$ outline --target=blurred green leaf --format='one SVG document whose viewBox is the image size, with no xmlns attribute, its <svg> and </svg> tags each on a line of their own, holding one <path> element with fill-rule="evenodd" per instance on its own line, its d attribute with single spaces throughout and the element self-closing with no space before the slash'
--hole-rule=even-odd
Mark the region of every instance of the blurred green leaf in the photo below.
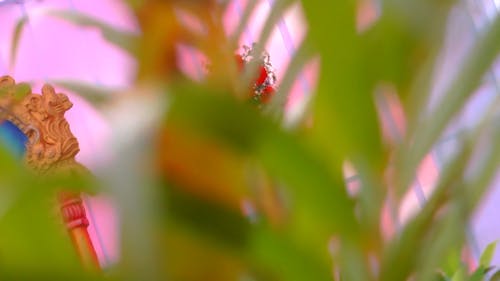
<svg viewBox="0 0 500 281">
<path fill-rule="evenodd" d="M 243 33 L 248 26 L 250 18 L 256 7 L 257 7 L 258 1 L 255 0 L 251 0 L 247 2 L 239 20 L 238 25 L 233 33 L 230 38 L 230 42 L 234 42 L 235 46 Z"/>
<path fill-rule="evenodd" d="M 500 147 L 496 145 L 491 146 L 486 148 L 481 146 L 480 142 L 476 142 L 477 149 L 489 149 L 486 154 L 487 156 L 481 160 L 478 164 L 480 168 L 476 172 L 469 180 L 464 178 L 463 183 L 465 186 L 464 190 L 468 193 L 466 205 L 468 209 L 472 211 L 480 202 L 481 199 L 494 179 L 500 166 Z M 500 126 L 497 125 L 500 118 L 492 118 L 489 119 L 476 130 L 479 131 L 471 134 L 477 138 L 482 137 L 491 138 L 492 143 L 496 143 L 500 141 Z M 490 130 L 489 135 L 483 136 L 485 130 L 488 131 Z"/>
<path fill-rule="evenodd" d="M 418 251 L 424 247 L 423 242 L 426 237 L 433 237 L 428 235 L 439 227 L 440 220 L 435 219 L 437 212 L 442 208 L 454 202 L 450 199 L 450 193 L 453 187 L 456 190 L 462 180 L 455 175 L 463 174 L 465 170 L 472 153 L 470 146 L 463 146 L 450 162 L 445 166 L 438 183 L 432 195 L 420 211 L 403 229 L 398 239 L 390 242 L 386 247 L 382 262 L 381 275 L 381 280 L 401 280 L 409 276 L 417 267 L 419 258 L 426 259 L 425 251 Z M 448 206 L 448 211 L 445 216 L 453 216 L 450 206 Z M 392 267 L 396 262 L 399 266 L 396 268 Z M 416 255 L 417 252 L 421 254 L 421 257 Z M 460 218 L 465 215 L 461 213 Z M 449 248 L 453 249 L 454 244 Z M 454 207 L 457 209 L 460 205 Z"/>
<path fill-rule="evenodd" d="M 455 273 L 452 277 L 451 281 L 465 281 L 466 279 L 466 271 L 464 267 L 460 267 Z"/>
<path fill-rule="evenodd" d="M 89 280 L 89 275 L 84 272 L 62 222 L 62 217 L 57 209 L 56 192 L 61 186 L 55 185 L 56 182 L 42 180 L 34 175 L 30 170 L 26 169 L 19 159 L 15 159 L 0 145 L 0 202 L 0 251 L 0 273 L 2 280 L 39 280 L 49 278 L 53 280 L 67 280 L 70 276 L 74 276 L 74 280 Z M 75 181 L 67 181 L 68 186 L 72 186 Z"/>
<path fill-rule="evenodd" d="M 456 249 L 451 249 L 451 251 L 441 267 L 444 272 L 445 276 L 452 276 L 461 265 L 462 267 L 461 255 L 460 257 L 461 249 L 459 248 L 454 248 Z"/>
<path fill-rule="evenodd" d="M 100 106 L 108 102 L 113 99 L 113 96 L 120 92 L 124 90 L 117 89 L 96 85 L 74 80 L 49 80 L 47 82 L 64 88 L 82 97 L 86 100 L 92 104 L 96 106 Z"/>
<path fill-rule="evenodd" d="M 489 267 L 495 251 L 497 245 L 497 241 L 496 241 L 487 245 L 487 246 L 481 255 L 479 263 L 479 265 L 485 268 Z"/>
<path fill-rule="evenodd" d="M 270 120 L 264 118 L 252 108 L 208 92 L 206 88 L 184 86 L 174 88 L 176 95 L 168 116 L 169 120 L 188 126 L 193 126 L 201 132 L 207 133 L 220 139 L 235 149 L 256 157 L 270 173 L 274 175 L 285 183 L 292 193 L 294 198 L 301 199 L 293 201 L 296 209 L 306 212 L 311 212 L 322 223 L 324 228 L 352 235 L 356 228 L 356 221 L 353 216 L 352 209 L 352 203 L 343 187 L 341 175 L 335 175 L 324 166 L 323 161 L 314 154 L 295 137 L 282 131 L 279 127 Z"/>
<path fill-rule="evenodd" d="M 132 55 L 134 55 L 136 51 L 135 46 L 135 42 L 137 39 L 137 35 L 130 32 L 120 30 L 110 25 L 90 16 L 78 12 L 66 10 L 47 10 L 46 15 L 62 19 L 71 23 L 84 27 L 88 27 L 97 28 L 108 42 L 125 51 Z"/>
<path fill-rule="evenodd" d="M 279 117 L 281 120 L 285 111 L 286 104 L 291 93 L 292 88 L 295 82 L 299 75 L 304 69 L 306 63 L 308 63 L 312 56 L 311 51 L 310 40 L 306 37 L 301 44 L 294 54 L 278 89 L 276 93 L 272 98 L 271 102 L 263 112 L 269 112 L 273 116 Z"/>
<path fill-rule="evenodd" d="M 366 67 L 363 58 L 363 47 L 355 29 L 355 5 L 354 1 L 323 3 L 308 1 L 302 2 L 310 27 L 309 34 L 313 44 L 319 52 L 321 61 L 321 71 L 317 93 L 313 101 L 314 123 L 312 134 L 320 149 L 334 162 L 351 161 L 356 169 L 366 168 L 373 172 L 368 178 L 379 172 L 384 162 L 379 126 L 373 98 L 373 83 L 367 76 L 365 71 Z M 376 206 L 380 199 L 372 198 Z M 373 184 L 368 183 L 362 188 L 367 188 Z M 381 194 L 382 190 L 378 190 L 375 194 Z"/>
<path fill-rule="evenodd" d="M 467 280 L 470 281 L 480 281 L 485 280 L 486 275 L 489 270 L 489 269 L 482 266 L 479 266 L 479 268 L 477 268 Z"/>
<path fill-rule="evenodd" d="M 497 16 L 477 42 L 473 47 L 446 92 L 444 97 L 431 113 L 424 115 L 422 120 L 410 135 L 412 146 L 406 148 L 406 152 L 402 154 L 404 166 L 401 176 L 401 186 L 407 186 L 413 177 L 415 171 L 421 160 L 440 136 L 455 114 L 460 111 L 469 97 L 474 91 L 481 81 L 483 76 L 491 66 L 500 51 L 500 40 L 497 35 L 500 31 L 500 18 Z"/>
<path fill-rule="evenodd" d="M 313 249 L 299 245 L 284 233 L 273 232 L 263 227 L 257 227 L 252 233 L 252 243 L 248 250 L 248 254 L 253 261 L 261 266 L 270 270 L 276 275 L 281 276 L 280 280 L 300 281 L 311 280 L 331 280 L 331 270 L 329 265 L 315 254 L 315 249 Z"/>
<path fill-rule="evenodd" d="M 500 270 L 497 270 L 492 276 L 490 279 L 490 281 L 499 281 L 500 279 Z"/>
<path fill-rule="evenodd" d="M 241 251 L 247 244 L 250 227 L 249 222 L 243 215 L 232 210 L 223 207 L 218 204 L 192 196 L 174 187 L 167 188 L 168 192 L 166 206 L 167 204 L 167 214 L 170 219 L 181 222 L 190 227 L 192 232 L 196 234 L 201 234 L 206 237 L 210 237 L 214 243 L 228 247 L 232 247 Z"/>
<path fill-rule="evenodd" d="M 18 50 L 19 46 L 19 44 L 24 27 L 28 22 L 28 18 L 26 17 L 22 17 L 17 22 L 13 32 L 11 47 L 10 52 L 10 66 L 11 70 L 14 67 L 17 57 Z"/>
<path fill-rule="evenodd" d="M 370 241 L 371 247 L 375 247 L 380 243 L 379 228 L 381 208 L 386 189 L 382 188 L 381 177 L 383 168 L 387 160 L 384 151 L 374 99 L 374 82 L 369 76 L 367 62 L 364 58 L 364 43 L 357 34 L 355 21 L 356 7 L 355 1 L 326 2 L 302 1 L 309 26 L 309 33 L 311 44 L 320 55 L 320 73 L 317 91 L 312 101 L 313 123 L 310 134 L 311 141 L 324 156 L 327 160 L 330 169 L 341 169 L 344 162 L 349 161 L 361 176 L 361 186 L 358 196 L 359 204 L 358 211 L 364 233 L 371 233 L 363 239 Z"/>
<path fill-rule="evenodd" d="M 31 93 L 31 86 L 27 83 L 19 83 L 13 86 L 6 86 L 1 88 L 0 91 L 0 96 L 11 95 L 16 101 L 20 101 L 21 100 L 27 95 Z"/>
</svg>

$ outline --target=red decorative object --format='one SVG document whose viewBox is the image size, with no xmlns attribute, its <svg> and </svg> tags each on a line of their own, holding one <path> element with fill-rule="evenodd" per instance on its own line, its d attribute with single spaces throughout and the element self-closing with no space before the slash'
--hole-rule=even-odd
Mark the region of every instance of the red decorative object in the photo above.
<svg viewBox="0 0 500 281">
<path fill-rule="evenodd" d="M 252 91 L 250 94 L 250 99 L 258 105 L 269 103 L 271 99 L 275 92 L 275 86 L 276 78 L 273 67 L 270 62 L 270 57 L 267 52 L 263 52 L 260 57 L 255 57 L 254 52 L 254 47 L 244 46 L 243 47 L 244 50 L 242 55 L 236 55 L 236 59 L 237 65 L 240 71 L 242 71 L 247 63 L 257 59 L 259 64 L 259 69 L 258 76 L 254 82 L 252 86 Z"/>
</svg>

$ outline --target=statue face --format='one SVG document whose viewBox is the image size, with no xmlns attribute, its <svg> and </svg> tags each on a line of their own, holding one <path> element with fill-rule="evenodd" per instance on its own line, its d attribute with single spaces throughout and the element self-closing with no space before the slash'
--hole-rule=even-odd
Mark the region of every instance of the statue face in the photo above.
<svg viewBox="0 0 500 281">
<path fill-rule="evenodd" d="M 73 105 L 69 100 L 67 96 L 63 94 L 57 94 L 58 106 L 58 111 L 62 111 L 63 113 L 71 108 Z"/>
<path fill-rule="evenodd" d="M 43 98 L 46 105 L 46 109 L 49 115 L 62 115 L 74 105 L 69 101 L 69 99 L 63 94 L 56 94 L 52 92 L 46 92 L 44 93 L 43 94 Z"/>
</svg>

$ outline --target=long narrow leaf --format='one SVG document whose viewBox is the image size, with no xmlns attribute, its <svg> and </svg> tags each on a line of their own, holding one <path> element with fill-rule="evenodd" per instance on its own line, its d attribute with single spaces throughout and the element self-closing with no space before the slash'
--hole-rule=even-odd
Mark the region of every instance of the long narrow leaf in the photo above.
<svg viewBox="0 0 500 281">
<path fill-rule="evenodd" d="M 49 80 L 48 83 L 56 85 L 64 88 L 80 96 L 97 107 L 111 100 L 115 94 L 119 92 L 123 92 L 123 89 L 115 89 L 91 84 L 79 81 L 69 80 Z"/>
<path fill-rule="evenodd" d="M 474 46 L 463 65 L 454 79 L 441 102 L 431 113 L 426 115 L 423 121 L 416 127 L 414 132 L 411 133 L 413 146 L 404 154 L 402 163 L 405 165 L 401 180 L 401 186 L 407 186 L 413 177 L 413 174 L 422 158 L 429 150 L 441 135 L 443 131 L 458 111 L 462 109 L 465 103 L 479 84 L 482 78 L 495 60 L 500 50 L 500 17 L 497 16 L 483 35 Z"/>
<path fill-rule="evenodd" d="M 464 147 L 456 154 L 454 158 L 446 167 L 434 192 L 422 210 L 418 213 L 416 217 L 405 226 L 398 240 L 391 242 L 388 246 L 383 261 L 381 269 L 381 280 L 404 280 L 416 269 L 418 257 L 415 255 L 422 247 L 422 239 L 437 226 L 434 222 L 434 217 L 437 211 L 449 201 L 449 195 L 450 189 L 460 183 L 460 179 L 456 176 L 464 173 L 466 166 L 472 154 L 470 145 Z M 399 266 L 396 268 L 392 267 L 396 262 Z"/>
<path fill-rule="evenodd" d="M 292 88 L 299 74 L 303 71 L 306 64 L 311 58 L 312 52 L 309 42 L 306 38 L 294 54 L 289 65 L 282 81 L 276 93 L 273 97 L 266 111 L 270 112 L 274 116 L 280 116 L 282 119 L 282 115 L 285 109 L 285 106 L 291 93 Z"/>
<path fill-rule="evenodd" d="M 62 19 L 74 24 L 84 27 L 88 27 L 97 28 L 101 32 L 103 36 L 107 41 L 134 56 L 136 51 L 135 44 L 135 40 L 137 39 L 137 35 L 127 31 L 120 30 L 100 20 L 84 14 L 79 12 L 63 10 L 49 10 L 44 14 L 51 16 Z"/>
<path fill-rule="evenodd" d="M 489 267 L 495 251 L 497 245 L 497 241 L 496 241 L 489 244 L 488 245 L 484 251 L 480 258 L 480 265 L 485 268 Z"/>
<path fill-rule="evenodd" d="M 10 60 L 9 64 L 11 69 L 13 68 L 15 64 L 19 46 L 20 41 L 22 33 L 24 27 L 27 23 L 28 19 L 27 17 L 22 17 L 16 24 L 13 34 L 12 39 L 10 54 Z"/>
<path fill-rule="evenodd" d="M 246 28 L 248 27 L 249 20 L 252 13 L 257 5 L 259 1 L 255 0 L 250 0 L 247 4 L 241 15 L 239 23 L 236 29 L 232 35 L 231 34 L 230 40 L 233 44 L 237 44 L 237 42 Z M 238 2 L 234 5 L 239 5 L 240 2 Z"/>
</svg>

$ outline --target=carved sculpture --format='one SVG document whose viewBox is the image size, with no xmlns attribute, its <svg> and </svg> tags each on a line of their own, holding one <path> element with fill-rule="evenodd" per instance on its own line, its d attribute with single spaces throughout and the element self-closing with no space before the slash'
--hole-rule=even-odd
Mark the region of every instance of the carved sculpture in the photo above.
<svg viewBox="0 0 500 281">
<path fill-rule="evenodd" d="M 29 87 L 22 87 L 22 84 L 16 84 L 13 78 L 4 75 L 0 80 L 0 120 L 8 120 L 18 127 L 27 137 L 29 141 L 26 145 L 25 162 L 34 172 L 41 176 L 51 173 L 88 173 L 87 169 L 76 161 L 75 157 L 79 150 L 78 142 L 70 130 L 69 125 L 63 114 L 73 106 L 65 94 L 56 93 L 53 87 L 49 85 L 43 86 L 41 95 L 32 93 Z M 61 193 L 59 199 L 62 216 L 70 234 L 72 240 L 85 266 L 91 268 L 99 268 L 98 260 L 87 231 L 89 224 L 81 198 L 78 194 Z"/>
</svg>

